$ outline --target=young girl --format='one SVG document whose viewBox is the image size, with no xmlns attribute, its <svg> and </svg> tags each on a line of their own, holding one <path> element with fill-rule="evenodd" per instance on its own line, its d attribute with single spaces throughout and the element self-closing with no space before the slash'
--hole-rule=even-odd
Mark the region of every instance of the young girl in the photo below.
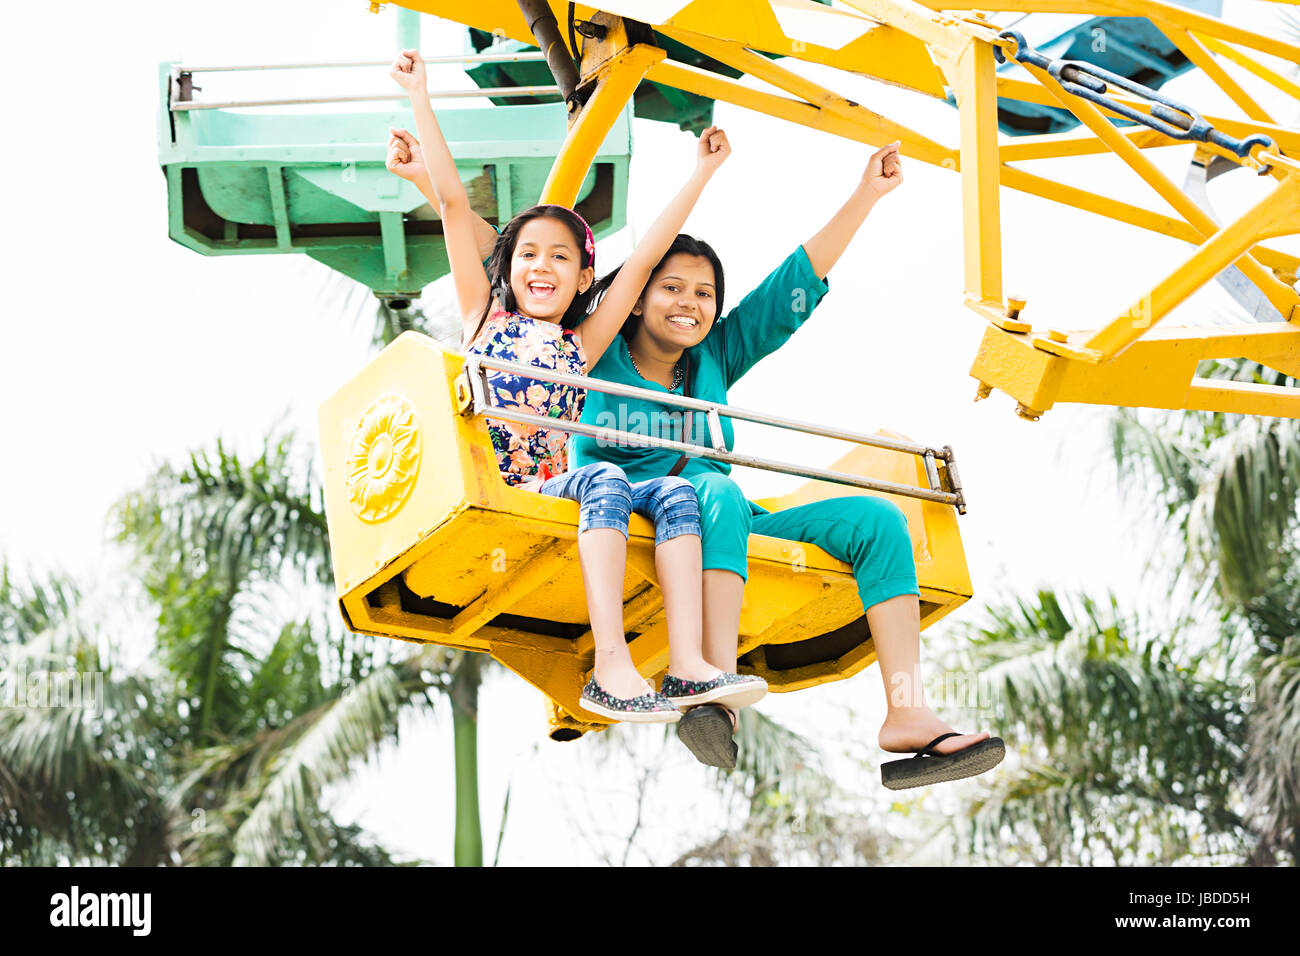
<svg viewBox="0 0 1300 956">
<path fill-rule="evenodd" d="M 431 193 L 442 217 L 446 248 L 464 325 L 464 345 L 468 352 L 582 375 L 602 357 L 654 266 L 671 243 L 706 184 L 730 151 L 724 133 L 712 127 L 701 135 L 694 175 L 649 229 L 596 310 L 586 316 L 594 274 L 595 245 L 590 228 L 574 211 L 554 205 L 536 206 L 515 217 L 496 238 L 485 270 L 482 254 L 490 228 L 472 209 L 429 102 L 425 65 L 416 50 L 405 50 L 397 57 L 390 74 L 409 94 L 423 148 L 404 131 L 395 130 L 389 145 L 388 167 Z M 670 671 L 689 682 L 686 694 L 744 707 L 766 693 L 766 682 L 711 666 L 702 656 L 699 511 L 692 486 L 683 479 L 661 477 L 630 483 L 619 468 L 601 461 L 567 475 L 567 433 L 488 421 L 502 476 L 509 484 L 580 502 L 578 549 L 596 651 L 594 675 L 582 693 L 581 707 L 614 720 L 669 723 L 681 717 L 674 700 L 656 692 L 635 669 L 625 639 L 622 622 L 628 519 L 633 511 L 651 518 L 656 524 L 656 566 L 669 624 Z M 554 418 L 577 421 L 584 400 L 580 389 L 493 372 L 487 381 L 502 404 Z"/>
<path fill-rule="evenodd" d="M 852 565 L 878 657 L 889 708 L 878 741 L 884 751 L 917 753 L 917 758 L 884 765 L 885 784 L 896 789 L 973 775 L 995 766 L 1004 753 L 1003 742 L 986 734 L 958 734 L 927 707 L 919 682 L 919 593 L 906 519 L 896 505 L 879 497 L 855 496 L 821 501 L 771 514 L 746 500 L 724 463 L 655 448 L 603 447 L 580 435 L 572 448 L 577 464 L 606 459 L 621 466 L 631 480 L 672 473 L 689 479 L 698 494 L 702 522 L 704 657 L 723 670 L 735 670 L 739 616 L 747 571 L 747 540 L 750 532 L 814 544 Z M 825 278 L 876 202 L 903 181 L 897 142 L 874 153 L 854 194 L 821 230 L 797 249 L 730 313 L 722 317 L 724 282 L 720 260 L 706 242 L 679 235 L 650 274 L 618 339 L 590 373 L 595 377 L 725 403 L 728 389 L 759 360 L 779 348 L 799 328 L 828 289 Z M 689 415 L 684 436 L 682 418 L 655 404 L 592 391 L 581 420 L 601 426 L 611 421 L 645 422 L 647 433 L 708 445 L 708 430 Z M 692 709 L 678 726 L 678 735 L 702 762 L 717 766 L 735 766 L 734 719 L 721 706 Z M 600 282 L 612 289 L 623 277 L 618 269 Z M 733 447 L 732 425 L 722 418 L 726 448 Z"/>
</svg>

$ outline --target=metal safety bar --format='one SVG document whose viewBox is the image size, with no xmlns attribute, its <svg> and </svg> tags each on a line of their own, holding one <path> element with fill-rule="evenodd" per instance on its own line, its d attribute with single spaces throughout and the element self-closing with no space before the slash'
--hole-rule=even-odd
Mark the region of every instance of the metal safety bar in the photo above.
<svg viewBox="0 0 1300 956">
<path fill-rule="evenodd" d="M 350 60 L 273 64 L 247 64 L 192 67 L 178 64 L 173 69 L 173 73 L 195 73 L 344 68 L 359 67 L 385 67 L 393 65 L 393 58 L 375 60 Z M 475 65 L 486 63 L 538 61 L 546 59 L 540 51 L 527 52 L 490 54 L 469 54 L 457 56 L 427 57 L 423 59 L 426 65 L 470 64 Z"/>
<path fill-rule="evenodd" d="M 405 100 L 409 94 L 403 93 L 393 94 L 368 94 L 241 101 L 200 102 L 172 100 L 171 107 L 172 111 L 183 111 L 270 106 L 395 100 Z M 540 86 L 491 87 L 471 90 L 433 91 L 428 93 L 429 99 L 447 99 L 498 96 L 506 97 L 523 96 L 562 95 L 557 85 Z"/>
<path fill-rule="evenodd" d="M 192 101 L 193 75 L 199 73 L 263 71 L 305 69 L 324 69 L 391 66 L 392 59 L 379 60 L 350 60 L 273 64 L 226 65 L 192 67 L 178 64 L 172 67 L 171 76 L 172 83 L 171 110 L 178 111 L 399 100 L 407 99 L 405 92 L 209 102 L 200 103 Z M 512 97 L 563 96 L 558 84 L 533 86 L 487 87 L 467 90 L 433 91 L 427 93 L 431 99 L 451 99 L 490 96 Z M 478 65 L 488 63 L 521 62 L 544 60 L 544 53 L 534 52 L 474 54 L 425 58 L 426 65 Z"/>
<path fill-rule="evenodd" d="M 721 462 L 937 502 L 956 507 L 959 514 L 966 514 L 966 503 L 955 464 L 955 456 L 950 445 L 939 449 L 875 435 L 862 434 L 702 400 L 581 376 L 574 376 L 535 366 L 474 355 L 466 357 L 463 375 L 468 397 L 461 414 L 474 415 L 584 435 L 619 446 L 661 448 Z M 509 372 L 517 376 L 630 398 L 636 398 L 706 413 L 712 447 L 577 422 L 563 421 L 498 405 L 485 377 L 488 370 Z M 851 474 L 789 464 L 782 461 L 728 452 L 722 439 L 720 420 L 721 416 L 917 455 L 924 460 L 929 488 L 882 481 Z M 937 467 L 942 460 L 947 480 L 947 489 Z"/>
</svg>

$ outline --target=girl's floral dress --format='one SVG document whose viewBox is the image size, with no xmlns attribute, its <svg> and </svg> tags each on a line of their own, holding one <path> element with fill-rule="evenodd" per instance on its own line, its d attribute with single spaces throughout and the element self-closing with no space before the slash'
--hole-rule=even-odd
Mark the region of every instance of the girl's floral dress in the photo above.
<svg viewBox="0 0 1300 956">
<path fill-rule="evenodd" d="M 576 375 L 586 374 L 585 356 L 574 330 L 562 329 L 558 323 L 538 320 L 497 308 L 466 352 Z M 490 415 L 487 424 L 503 479 L 510 485 L 519 485 L 532 478 L 549 478 L 567 471 L 567 433 L 526 424 L 491 420 Z M 488 369 L 487 382 L 499 405 L 567 421 L 579 420 L 586 391 Z"/>
</svg>

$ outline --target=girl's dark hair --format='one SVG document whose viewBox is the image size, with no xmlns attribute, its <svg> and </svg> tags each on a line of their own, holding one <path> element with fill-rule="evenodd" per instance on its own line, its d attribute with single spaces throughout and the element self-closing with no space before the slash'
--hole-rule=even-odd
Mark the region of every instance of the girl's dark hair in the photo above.
<svg viewBox="0 0 1300 956">
<path fill-rule="evenodd" d="M 651 272 L 651 278 L 661 270 L 669 258 L 677 254 L 685 254 L 705 258 L 711 263 L 715 278 L 715 323 L 723 315 L 725 285 L 722 263 L 714 249 L 702 240 L 685 234 L 678 234 L 667 251 Z M 593 307 L 608 289 L 623 266 L 619 266 L 596 282 L 588 293 Z M 630 342 L 640 326 L 641 316 L 629 314 L 621 329 L 622 336 Z"/>
<path fill-rule="evenodd" d="M 568 226 L 573 235 L 580 259 L 580 270 L 592 266 L 592 255 L 586 249 L 587 226 L 570 210 L 556 205 L 538 205 L 523 211 L 510 220 L 498 237 L 485 267 L 491 287 L 489 300 L 470 341 L 477 337 L 492 310 L 494 300 L 509 312 L 517 312 L 518 304 L 510 283 L 511 262 L 520 231 L 529 221 L 541 218 L 552 218 Z M 577 293 L 560 321 L 561 328 L 574 328 L 587 315 L 593 294 L 593 287 L 586 291 Z"/>
</svg>

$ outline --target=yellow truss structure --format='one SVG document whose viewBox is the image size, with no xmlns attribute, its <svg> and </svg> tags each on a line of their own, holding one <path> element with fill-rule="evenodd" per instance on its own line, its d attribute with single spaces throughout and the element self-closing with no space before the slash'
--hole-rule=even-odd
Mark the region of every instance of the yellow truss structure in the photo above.
<svg viewBox="0 0 1300 956">
<path fill-rule="evenodd" d="M 981 0 L 978 10 L 960 0 L 844 0 L 845 10 L 802 0 L 604 0 L 598 8 L 578 3 L 575 16 L 607 27 L 600 41 L 586 41 L 579 52 L 584 103 L 571 114 L 569 132 L 540 201 L 569 205 L 606 132 L 643 78 L 871 145 L 902 141 L 902 155 L 961 173 L 966 304 L 989 323 L 971 372 L 980 383 L 979 398 L 996 388 L 1016 398 L 1020 414 L 1032 420 L 1060 401 L 1300 417 L 1300 391 L 1292 388 L 1197 377 L 1197 363 L 1205 359 L 1246 357 L 1293 376 L 1300 374 L 1300 299 L 1295 288 L 1300 259 L 1262 243 L 1300 230 L 1300 131 L 1281 124 L 1241 87 L 1217 57 L 1243 68 L 1300 102 L 1300 87 L 1261 55 L 1300 64 L 1300 46 L 1158 0 Z M 1013 58 L 1017 44 L 986 18 L 985 10 L 1146 17 L 1230 98 L 1242 116 L 1204 116 L 1215 129 L 1237 138 L 1262 132 L 1274 145 L 1255 147 L 1244 157 L 1214 144 L 1197 144 L 1198 161 L 1221 157 L 1274 179 L 1271 193 L 1235 220 L 1221 225 L 1152 163 L 1145 151 L 1183 142 L 1143 126 L 1117 128 L 1107 119 L 1118 114 L 1068 92 L 1046 71 L 1027 64 L 1031 80 L 997 75 L 995 49 Z M 1128 309 L 1091 332 L 1035 328 L 1019 317 L 1025 302 L 1004 295 L 998 187 L 1010 187 L 1190 243 L 1196 248 L 1176 270 L 1159 280 Z M 959 131 L 956 145 L 940 143 L 759 54 L 771 53 L 864 75 L 938 98 L 955 93 Z M 1155 328 L 1169 312 L 1224 269 L 1236 265 L 1283 318 L 1246 327 Z M 1110 151 L 1135 171 L 1173 211 L 1171 215 L 1025 171 L 1016 162 Z M 515 0 L 402 0 L 401 5 L 529 43 L 535 42 Z M 1066 108 L 1088 131 L 1025 137 L 999 144 L 996 105 L 998 96 Z M 783 95 L 747 88 L 739 82 L 671 60 L 656 46 L 629 42 L 625 21 L 636 21 L 782 91 Z M 1150 115 L 1150 102 L 1112 89 L 1110 99 Z M 559 23 L 567 19 L 568 3 L 550 3 Z"/>
</svg>

